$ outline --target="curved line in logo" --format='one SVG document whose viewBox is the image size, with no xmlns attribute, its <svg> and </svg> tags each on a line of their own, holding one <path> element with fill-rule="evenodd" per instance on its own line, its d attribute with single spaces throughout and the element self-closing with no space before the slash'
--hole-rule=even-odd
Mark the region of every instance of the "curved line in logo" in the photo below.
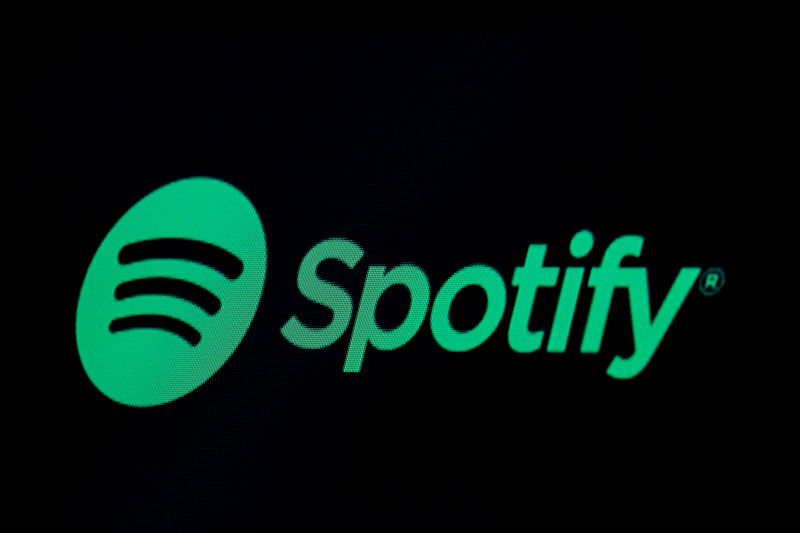
<svg viewBox="0 0 800 533">
<path fill-rule="evenodd" d="M 215 315 L 219 311 L 221 304 L 219 298 L 209 291 L 200 286 L 185 280 L 163 277 L 149 277 L 132 280 L 122 283 L 116 287 L 114 295 L 117 300 L 121 300 L 142 295 L 162 295 L 171 296 L 191 302 L 211 316 Z"/>
<path fill-rule="evenodd" d="M 185 322 L 179 319 L 163 315 L 133 315 L 112 320 L 109 326 L 109 331 L 113 333 L 135 329 L 158 329 L 170 332 L 182 338 L 192 346 L 197 346 L 201 339 L 200 333 L 194 328 Z"/>
<path fill-rule="evenodd" d="M 123 265 L 150 259 L 180 259 L 204 264 L 218 271 L 229 280 L 235 280 L 240 276 L 243 270 L 243 263 L 239 258 L 221 247 L 205 242 L 195 240 L 178 238 L 161 238 L 141 241 L 125 245 L 118 254 L 119 263 Z"/>
</svg>

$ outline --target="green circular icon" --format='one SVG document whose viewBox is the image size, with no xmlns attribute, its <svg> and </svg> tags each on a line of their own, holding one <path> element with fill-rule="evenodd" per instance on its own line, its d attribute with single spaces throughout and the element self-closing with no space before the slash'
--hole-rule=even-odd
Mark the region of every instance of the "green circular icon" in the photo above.
<svg viewBox="0 0 800 533">
<path fill-rule="evenodd" d="M 163 404 L 184 396 L 204 383 L 226 362 L 243 338 L 253 319 L 262 294 L 266 271 L 266 241 L 259 216 L 246 196 L 230 184 L 212 178 L 196 177 L 173 182 L 147 195 L 124 214 L 105 237 L 90 264 L 80 292 L 76 316 L 76 341 L 82 364 L 90 380 L 106 396 L 122 404 L 142 407 Z"/>
</svg>

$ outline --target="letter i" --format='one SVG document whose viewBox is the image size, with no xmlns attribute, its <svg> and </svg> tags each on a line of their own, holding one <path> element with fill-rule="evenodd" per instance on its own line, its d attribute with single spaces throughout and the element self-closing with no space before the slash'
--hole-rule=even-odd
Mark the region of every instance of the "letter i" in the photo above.
<svg viewBox="0 0 800 533">
<path fill-rule="evenodd" d="M 566 267 L 550 335 L 548 341 L 547 352 L 561 353 L 565 351 L 577 303 L 578 296 L 585 271 L 585 267 Z M 591 250 L 594 243 L 593 234 L 587 230 L 582 230 L 574 235 L 570 243 L 570 252 L 573 257 L 580 259 L 586 256 Z"/>
</svg>

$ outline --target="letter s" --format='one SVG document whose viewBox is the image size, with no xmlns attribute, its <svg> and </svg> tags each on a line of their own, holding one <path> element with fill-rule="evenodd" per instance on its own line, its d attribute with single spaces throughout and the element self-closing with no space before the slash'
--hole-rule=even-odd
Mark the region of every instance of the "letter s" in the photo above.
<svg viewBox="0 0 800 533">
<path fill-rule="evenodd" d="M 352 269 L 359 261 L 363 255 L 363 249 L 357 244 L 347 239 L 339 238 L 330 238 L 320 242 L 310 249 L 303 259 L 298 270 L 297 285 L 300 292 L 308 299 L 332 310 L 333 318 L 327 326 L 320 328 L 312 328 L 305 325 L 294 315 L 281 327 L 281 332 L 288 341 L 299 348 L 310 349 L 320 349 L 331 345 L 342 336 L 349 324 L 353 309 L 352 299 L 345 289 L 333 283 L 319 278 L 316 272 L 318 266 L 323 260 L 332 259 L 340 261 Z"/>
</svg>

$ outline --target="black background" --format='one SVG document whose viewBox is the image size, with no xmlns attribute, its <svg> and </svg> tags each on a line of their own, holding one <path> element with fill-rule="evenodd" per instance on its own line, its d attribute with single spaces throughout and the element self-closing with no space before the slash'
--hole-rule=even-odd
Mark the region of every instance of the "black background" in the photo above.
<svg viewBox="0 0 800 533">
<path fill-rule="evenodd" d="M 742 223 L 740 180 L 746 177 L 752 81 L 741 63 L 746 36 L 704 29 L 663 31 L 559 30 L 502 33 L 282 34 L 261 42 L 30 44 L 18 56 L 12 101 L 22 112 L 22 204 L 9 205 L 20 226 L 31 289 L 19 310 L 32 324 L 34 370 L 24 378 L 31 493 L 46 506 L 37 517 L 68 531 L 438 531 L 525 529 L 545 524 L 677 524 L 746 515 L 753 427 L 748 407 L 759 390 L 732 324 L 742 271 L 735 247 Z M 222 370 L 192 394 L 165 406 L 138 410 L 113 403 L 96 390 L 82 370 L 74 339 L 74 316 L 83 275 L 103 237 L 123 213 L 146 194 L 170 181 L 198 174 L 218 177 L 244 190 L 261 215 L 267 237 L 268 265 L 263 300 L 246 337 Z M 633 352 L 630 319 L 625 292 L 616 293 L 600 354 L 578 352 L 592 289 L 583 288 L 566 354 L 515 354 L 506 343 L 513 290 L 503 320 L 489 341 L 468 353 L 447 353 L 434 342 L 427 321 L 410 343 L 391 353 L 368 348 L 360 374 L 341 373 L 350 330 L 327 350 L 297 350 L 278 331 L 292 313 L 321 326 L 331 315 L 303 299 L 295 287 L 297 267 L 308 248 L 327 237 L 347 237 L 366 249 L 356 269 L 325 263 L 322 273 L 346 287 L 357 303 L 367 266 L 414 262 L 426 270 L 434 292 L 454 271 L 471 263 L 487 263 L 509 282 L 529 243 L 548 243 L 547 264 L 597 266 L 608 242 L 625 233 L 645 236 L 642 259 L 626 262 L 649 267 L 652 306 L 658 307 L 681 266 L 723 267 L 728 283 L 718 295 L 704 298 L 694 287 L 647 368 L 634 380 L 615 381 L 604 373 L 613 355 Z M 464 329 L 478 322 L 486 302 L 479 291 L 466 290 L 456 299 L 452 320 Z M 400 322 L 409 298 L 400 288 L 382 298 L 377 319 L 387 327 Z M 550 328 L 557 291 L 541 290 L 532 317 L 532 328 Z M 595 248 L 584 261 L 569 258 L 569 239 L 584 227 L 595 234 Z"/>
</svg>

